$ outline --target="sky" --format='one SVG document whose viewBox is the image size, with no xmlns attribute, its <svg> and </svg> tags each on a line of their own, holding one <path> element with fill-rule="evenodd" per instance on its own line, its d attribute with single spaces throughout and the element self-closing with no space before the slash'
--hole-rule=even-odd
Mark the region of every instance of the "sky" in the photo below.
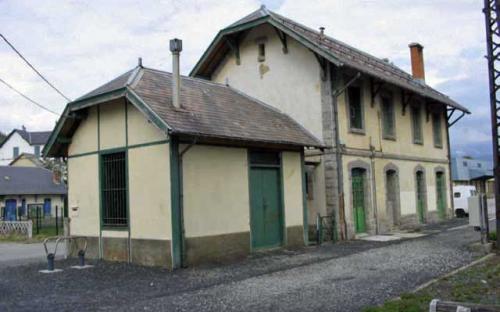
<svg viewBox="0 0 500 312">
<path fill-rule="evenodd" d="M 181 57 L 181 73 L 187 75 L 219 30 L 257 9 L 263 4 L 269 9 L 313 28 L 325 27 L 326 34 L 378 57 L 386 58 L 407 72 L 411 72 L 408 44 L 417 41 L 424 46 L 426 83 L 444 93 L 468 108 L 473 113 L 465 117 L 450 129 L 452 154 L 487 159 L 491 157 L 491 139 L 485 35 L 481 0 L 319 0 L 309 1 L 287 0 L 140 0 L 111 0 L 107 1 L 53 0 L 0 0 L 0 32 L 41 72 L 59 89 L 72 99 L 76 98 L 136 66 L 138 57 L 142 57 L 144 66 L 171 71 L 169 39 L 176 37 L 183 39 L 183 51 Z M 62 112 L 67 101 L 45 84 L 5 43 L 0 41 L 0 77 L 31 98 L 57 112 Z M 29 130 L 52 130 L 58 117 L 38 108 L 0 84 L 0 131 L 6 133 L 23 125 Z"/>
</svg>

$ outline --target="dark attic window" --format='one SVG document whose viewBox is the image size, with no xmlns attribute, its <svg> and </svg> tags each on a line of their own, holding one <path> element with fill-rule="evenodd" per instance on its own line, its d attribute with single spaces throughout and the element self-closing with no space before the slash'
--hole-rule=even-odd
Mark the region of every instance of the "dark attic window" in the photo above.
<svg viewBox="0 0 500 312">
<path fill-rule="evenodd" d="M 258 61 L 260 62 L 264 62 L 265 60 L 265 43 L 259 43 L 258 46 Z"/>
<path fill-rule="evenodd" d="M 114 153 L 101 155 L 101 179 L 100 183 L 101 187 L 102 205 L 102 218 L 103 226 L 108 227 L 126 227 L 128 223 L 127 208 L 127 191 L 128 193 L 126 174 L 126 157 L 125 152 Z"/>
</svg>

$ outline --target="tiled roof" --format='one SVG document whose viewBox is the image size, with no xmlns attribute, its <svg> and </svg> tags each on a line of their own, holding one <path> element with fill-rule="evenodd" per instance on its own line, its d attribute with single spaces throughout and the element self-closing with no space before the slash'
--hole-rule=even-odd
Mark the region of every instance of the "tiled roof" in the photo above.
<svg viewBox="0 0 500 312">
<path fill-rule="evenodd" d="M 296 146 L 323 147 L 322 143 L 293 119 L 280 111 L 240 92 L 228 86 L 200 79 L 182 76 L 180 97 L 181 109 L 176 109 L 172 104 L 172 73 L 141 67 L 137 67 L 69 104 L 58 124 L 54 133 L 49 142 L 44 151 L 45 156 L 61 156 L 61 149 L 53 147 L 58 144 L 55 139 L 58 135 L 71 136 L 71 133 L 61 134 L 59 129 L 73 129 L 75 128 L 64 124 L 67 119 L 65 114 L 77 109 L 78 104 L 90 99 L 95 104 L 99 103 L 99 96 L 122 90 L 127 98 L 131 96 L 131 102 L 137 96 L 139 101 L 143 102 L 153 116 L 157 116 L 166 126 L 170 134 L 187 135 L 198 137 L 267 144 L 276 144 Z"/>
<path fill-rule="evenodd" d="M 20 129 L 16 129 L 14 130 L 20 134 L 30 145 L 44 145 L 47 141 L 51 133 L 51 131 L 28 131 Z"/>
<path fill-rule="evenodd" d="M 191 73 L 192 76 L 206 76 L 210 74 L 206 70 L 211 71 L 215 69 L 214 65 L 209 66 L 205 66 L 204 62 L 218 62 L 221 58 L 221 53 L 216 49 L 221 49 L 223 35 L 244 30 L 247 24 L 249 28 L 257 26 L 254 22 L 261 20 L 261 23 L 269 23 L 285 32 L 292 34 L 299 40 L 310 45 L 329 56 L 337 65 L 352 68 L 360 72 L 381 80 L 398 86 L 409 91 L 414 92 L 432 100 L 451 106 L 465 112 L 470 113 L 467 109 L 450 98 L 422 82 L 415 79 L 409 74 L 392 64 L 369 54 L 361 51 L 331 37 L 323 35 L 319 32 L 278 14 L 266 9 L 264 6 L 259 9 L 222 30 L 195 67 Z"/>
<path fill-rule="evenodd" d="M 37 194 L 41 195 L 62 194 L 66 194 L 67 190 L 64 183 L 58 184 L 53 183 L 52 172 L 44 168 L 26 167 L 22 167 L 0 166 L 0 195 L 33 195 Z"/>
</svg>

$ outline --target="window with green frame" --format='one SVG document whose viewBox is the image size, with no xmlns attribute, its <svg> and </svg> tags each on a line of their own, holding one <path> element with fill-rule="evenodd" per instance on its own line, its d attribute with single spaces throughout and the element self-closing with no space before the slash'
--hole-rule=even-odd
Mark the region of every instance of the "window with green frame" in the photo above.
<svg viewBox="0 0 500 312">
<path fill-rule="evenodd" d="M 348 103 L 349 123 L 350 129 L 358 132 L 364 130 L 363 114 L 362 107 L 361 88 L 358 86 L 351 86 L 347 88 Z"/>
<path fill-rule="evenodd" d="M 40 147 L 39 145 L 35 145 L 34 148 L 34 153 L 36 157 L 40 157 Z"/>
<path fill-rule="evenodd" d="M 440 148 L 443 146 L 442 137 L 441 121 L 441 117 L 439 113 L 435 113 L 432 115 L 433 127 L 433 132 L 434 146 Z"/>
<path fill-rule="evenodd" d="M 19 155 L 19 147 L 13 147 L 13 158 L 17 158 Z"/>
<path fill-rule="evenodd" d="M 413 139 L 413 143 L 416 144 L 423 144 L 423 132 L 422 128 L 421 111 L 419 106 L 411 106 L 412 129 Z"/>
<path fill-rule="evenodd" d="M 382 123 L 383 139 L 395 139 L 396 134 L 395 133 L 395 119 L 393 99 L 391 94 L 383 94 L 381 97 Z"/>
<path fill-rule="evenodd" d="M 127 187 L 126 156 L 125 152 L 118 152 L 114 153 L 106 154 L 101 155 L 101 179 L 100 183 L 101 189 L 101 195 L 102 223 L 104 227 L 126 227 L 128 224 L 127 205 L 128 189 Z"/>
</svg>

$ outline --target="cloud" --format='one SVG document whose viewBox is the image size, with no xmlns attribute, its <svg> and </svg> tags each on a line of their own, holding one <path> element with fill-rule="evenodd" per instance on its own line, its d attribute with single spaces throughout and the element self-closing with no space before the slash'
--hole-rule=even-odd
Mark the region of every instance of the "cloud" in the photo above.
<svg viewBox="0 0 500 312">
<path fill-rule="evenodd" d="M 278 12 L 313 28 L 326 27 L 326 33 L 331 36 L 369 53 L 382 58 L 386 57 L 403 69 L 410 73 L 410 66 L 408 43 L 418 42 L 424 45 L 424 56 L 427 83 L 448 95 L 471 110 L 472 114 L 464 118 L 450 129 L 452 145 L 465 151 L 476 152 L 473 147 L 480 141 L 483 147 L 491 143 L 489 116 L 488 74 L 485 57 L 486 49 L 484 29 L 484 18 L 481 1 L 460 0 L 434 1 L 387 0 L 381 1 L 368 0 L 338 1 L 320 0 L 314 1 L 314 5 L 304 5 L 303 1 L 285 0 Z M 480 150 L 490 155 L 492 149 L 482 148 Z"/>
<path fill-rule="evenodd" d="M 260 3 L 256 0 L 154 1 L 138 1 L 134 0 L 116 1 L 27 1 L 0 1 L 0 19 L 1 31 L 50 81 L 71 98 L 76 98 L 136 66 L 138 57 L 142 56 L 145 65 L 166 70 L 171 70 L 171 60 L 168 46 L 170 38 L 177 37 L 184 39 L 184 49 L 181 60 L 181 71 L 186 75 L 219 30 L 259 7 Z M 62 112 L 66 101 L 47 86 L 2 42 L 0 42 L 0 77 L 35 100 L 58 112 Z M 57 117 L 40 110 L 0 84 L 0 131 L 7 132 L 24 124 L 30 129 L 52 129 Z"/>
<path fill-rule="evenodd" d="M 181 72 L 187 74 L 219 30 L 258 8 L 261 2 L 257 0 L 202 0 L 140 1 L 136 0 L 88 1 L 56 1 L 2 0 L 0 4 L 0 30 L 60 89 L 72 98 L 78 97 L 135 66 L 140 55 L 146 66 L 167 70 L 171 69 L 168 40 L 176 36 L 184 40 L 184 48 L 181 59 Z M 316 0 L 312 2 L 293 0 L 265 0 L 269 8 L 313 28 L 326 27 L 326 33 L 355 47 L 379 57 L 386 57 L 406 71 L 410 71 L 408 43 L 416 41 L 424 45 L 427 82 L 469 108 L 473 113 L 451 128 L 452 145 L 465 151 L 479 141 L 486 147 L 490 135 L 487 70 L 484 57 L 485 51 L 484 18 L 480 1 L 462 0 L 424 1 L 396 0 Z M 47 86 L 4 44 L 0 43 L 0 77 L 39 102 L 57 111 L 62 111 L 65 101 Z M 39 109 L 0 85 L 0 131 L 6 132 L 23 124 L 32 129 L 48 129 L 53 127 L 57 117 Z"/>
</svg>

